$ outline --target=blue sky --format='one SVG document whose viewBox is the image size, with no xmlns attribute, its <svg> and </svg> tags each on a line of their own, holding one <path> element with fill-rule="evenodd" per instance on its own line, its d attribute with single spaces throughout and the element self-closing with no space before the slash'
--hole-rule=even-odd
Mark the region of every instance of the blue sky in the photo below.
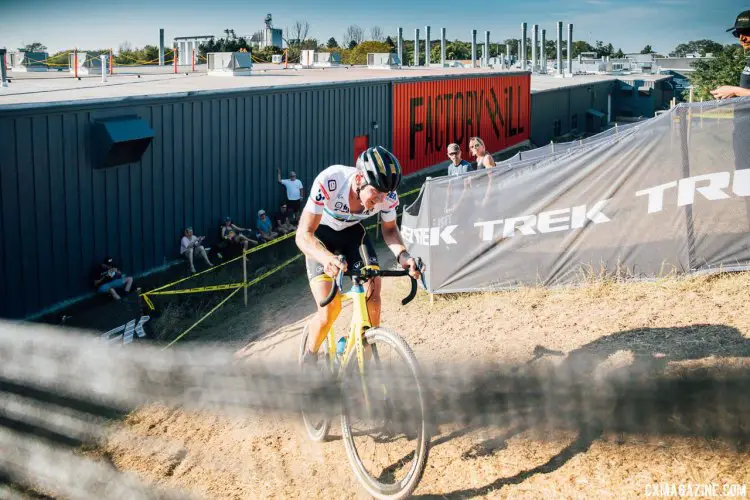
<svg viewBox="0 0 750 500">
<path fill-rule="evenodd" d="M 116 48 L 126 40 L 136 47 L 158 43 L 158 28 L 164 28 L 167 43 L 175 36 L 206 34 L 223 35 L 224 28 L 233 28 L 238 35 L 252 33 L 262 27 L 265 14 L 272 13 L 275 27 L 290 27 L 297 20 L 307 20 L 311 26 L 310 36 L 323 40 L 333 36 L 340 41 L 348 24 L 359 24 L 368 34 L 370 26 L 377 25 L 387 34 L 395 34 L 399 26 L 404 28 L 405 37 L 413 38 L 414 29 L 430 25 L 434 38 L 438 38 L 440 27 L 446 27 L 448 38 L 470 40 L 470 29 L 477 29 L 481 40 L 484 30 L 490 30 L 493 41 L 520 37 L 520 22 L 535 24 L 547 30 L 548 39 L 553 36 L 556 20 L 574 23 L 574 40 L 602 40 L 628 52 L 639 51 L 648 43 L 658 52 L 668 53 L 680 42 L 706 38 L 725 44 L 735 40 L 725 32 L 741 10 L 750 8 L 747 0 L 587 0 L 475 0 L 471 2 L 449 2 L 438 0 L 322 1 L 275 0 L 271 2 L 228 0 L 197 1 L 193 0 L 128 0 L 113 2 L 90 0 L 0 0 L 0 46 L 14 49 L 32 41 L 41 41 L 53 52 L 77 47 L 90 48 Z"/>
</svg>

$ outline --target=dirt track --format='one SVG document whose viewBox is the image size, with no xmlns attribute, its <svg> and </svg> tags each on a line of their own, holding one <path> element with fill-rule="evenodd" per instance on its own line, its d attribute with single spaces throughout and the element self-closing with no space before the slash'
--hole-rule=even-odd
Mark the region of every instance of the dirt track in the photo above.
<svg viewBox="0 0 750 500">
<path fill-rule="evenodd" d="M 423 364 L 476 360 L 500 360 L 515 364 L 531 361 L 536 345 L 590 361 L 593 367 L 603 362 L 662 363 L 664 369 L 684 369 L 742 362 L 728 357 L 750 357 L 750 316 L 746 311 L 750 280 L 748 273 L 718 277 L 633 284 L 600 283 L 574 290 L 524 289 L 516 292 L 440 298 L 431 306 L 423 293 L 405 309 L 397 302 L 406 292 L 406 283 L 387 283 L 384 293 L 384 324 L 404 334 Z M 627 497 L 644 494 L 652 483 L 719 483 L 750 483 L 750 452 L 737 452 L 730 444 L 707 439 L 630 436 L 605 436 L 589 441 L 570 435 L 532 436 L 519 429 L 496 428 L 472 429 L 443 427 L 434 439 L 427 469 L 416 495 L 428 497 Z M 186 413 L 161 407 L 146 407 L 134 413 L 110 437 L 104 451 L 118 468 L 134 471 L 153 484 L 181 489 L 204 498 L 342 498 L 363 497 L 350 470 L 337 427 L 332 440 L 323 444 L 309 443 L 301 434 L 296 418 L 256 415 L 234 418 Z M 209 340 L 237 339 L 241 330 L 249 342 L 241 353 L 247 360 L 295 357 L 304 318 L 312 311 L 312 302 L 302 278 L 273 293 L 273 301 L 251 307 Z M 535 363 L 564 363 L 565 356 L 546 356 Z M 336 325 L 342 331 L 349 318 L 347 307 Z"/>
</svg>

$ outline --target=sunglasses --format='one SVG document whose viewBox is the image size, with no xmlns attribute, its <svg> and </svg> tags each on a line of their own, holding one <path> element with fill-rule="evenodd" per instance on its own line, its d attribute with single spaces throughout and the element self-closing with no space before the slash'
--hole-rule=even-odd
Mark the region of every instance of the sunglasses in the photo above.
<svg viewBox="0 0 750 500">
<path fill-rule="evenodd" d="M 750 36 L 750 30 L 743 29 L 741 30 L 734 30 L 732 33 L 732 35 L 736 38 L 738 38 L 743 35 L 748 36 Z"/>
<path fill-rule="evenodd" d="M 458 152 L 451 152 L 453 153 L 448 153 L 448 156 L 451 157 L 455 156 L 459 154 Z"/>
</svg>

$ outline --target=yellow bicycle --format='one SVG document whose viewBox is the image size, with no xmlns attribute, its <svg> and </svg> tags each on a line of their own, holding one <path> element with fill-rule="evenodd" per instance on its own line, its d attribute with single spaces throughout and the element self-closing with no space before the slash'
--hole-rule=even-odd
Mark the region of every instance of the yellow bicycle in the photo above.
<svg viewBox="0 0 750 500">
<path fill-rule="evenodd" d="M 429 449 L 430 435 L 426 424 L 427 396 L 416 357 L 404 339 L 394 332 L 381 327 L 372 328 L 367 310 L 364 283 L 376 277 L 397 277 L 408 276 L 407 270 L 381 270 L 373 265 L 344 273 L 352 278 L 352 288 L 344 294 L 352 300 L 353 310 L 350 330 L 343 352 L 338 352 L 332 327 L 319 351 L 324 363 L 318 363 L 315 369 L 323 370 L 341 386 L 341 426 L 343 439 L 349 460 L 358 479 L 371 496 L 384 499 L 400 499 L 409 496 L 417 486 L 425 469 Z M 332 419 L 325 410 L 320 412 L 302 412 L 303 422 L 309 437 L 317 442 L 327 439 Z M 341 288 L 341 273 L 335 281 L 330 294 L 320 305 L 324 307 L 331 302 Z M 401 302 L 404 306 L 413 299 L 417 290 L 416 280 L 411 279 L 411 293 Z M 309 329 L 305 327 L 299 356 L 304 355 Z M 314 369 L 308 365 L 301 369 Z"/>
</svg>

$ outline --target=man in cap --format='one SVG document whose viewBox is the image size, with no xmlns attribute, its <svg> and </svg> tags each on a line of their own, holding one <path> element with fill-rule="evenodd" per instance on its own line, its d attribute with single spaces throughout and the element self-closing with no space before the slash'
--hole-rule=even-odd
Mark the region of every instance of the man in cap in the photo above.
<svg viewBox="0 0 750 500">
<path fill-rule="evenodd" d="M 257 229 L 261 234 L 264 240 L 269 241 L 277 237 L 278 237 L 278 233 L 272 230 L 272 223 L 265 210 L 262 209 L 258 211 L 258 218 L 256 222 Z"/>
<path fill-rule="evenodd" d="M 448 175 L 454 176 L 466 173 L 475 169 L 472 164 L 462 159 L 462 154 L 459 144 L 453 143 L 447 146 L 447 154 L 451 162 L 448 168 Z"/>
<path fill-rule="evenodd" d="M 133 278 L 122 273 L 116 266 L 112 257 L 106 257 L 96 268 L 92 274 L 93 283 L 98 292 L 111 295 L 116 300 L 122 299 L 116 290 L 121 287 L 126 295 L 130 292 L 133 282 Z"/>
<path fill-rule="evenodd" d="M 290 171 L 289 179 L 282 179 L 281 174 L 281 170 L 280 167 L 277 171 L 277 181 L 285 187 L 288 206 L 289 210 L 297 216 L 299 215 L 301 202 L 304 196 L 304 187 L 302 182 L 297 177 L 295 171 Z"/>
<path fill-rule="evenodd" d="M 731 86 L 727 85 L 719 87 L 711 92 L 716 99 L 724 99 L 733 97 L 750 96 L 750 58 L 747 58 L 744 70 L 741 75 L 740 79 L 739 86 Z M 744 50 L 746 57 L 750 52 L 750 10 L 743 12 L 737 16 L 734 26 L 726 30 L 732 33 L 739 41 Z"/>
</svg>

